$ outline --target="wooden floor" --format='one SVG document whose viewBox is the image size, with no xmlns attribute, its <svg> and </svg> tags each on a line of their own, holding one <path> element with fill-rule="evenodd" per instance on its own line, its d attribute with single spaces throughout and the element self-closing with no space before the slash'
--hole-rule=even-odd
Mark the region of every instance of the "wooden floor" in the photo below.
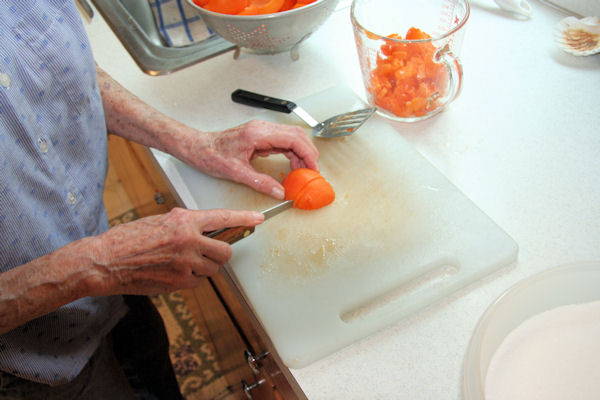
<svg viewBox="0 0 600 400">
<path fill-rule="evenodd" d="M 177 205 L 166 184 L 145 147 L 136 144 L 109 134 L 109 168 L 105 188 L 104 199 L 109 221 L 124 223 L 135 219 L 167 212 Z M 252 382 L 252 376 L 242 357 L 246 345 L 241 339 L 233 323 L 229 318 L 211 284 L 208 280 L 195 289 L 181 291 L 187 306 L 202 335 L 206 337 L 219 362 L 223 375 L 208 386 L 196 392 L 187 400 L 204 399 L 225 399 L 232 400 L 246 398 L 241 391 L 241 379 Z"/>
</svg>

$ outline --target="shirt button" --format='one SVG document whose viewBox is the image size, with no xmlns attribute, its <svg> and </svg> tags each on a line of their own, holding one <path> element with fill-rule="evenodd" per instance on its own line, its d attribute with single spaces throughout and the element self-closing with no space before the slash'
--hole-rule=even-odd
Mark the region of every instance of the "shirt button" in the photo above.
<svg viewBox="0 0 600 400">
<path fill-rule="evenodd" d="M 69 203 L 69 204 L 74 205 L 76 203 L 77 199 L 76 195 L 74 193 L 70 192 L 69 191 L 67 195 L 67 199 Z"/>
<path fill-rule="evenodd" d="M 4 73 L 0 73 L 0 86 L 7 88 L 10 86 L 11 80 L 8 74 Z"/>
<path fill-rule="evenodd" d="M 43 138 L 39 138 L 37 142 L 39 150 L 44 154 L 48 152 L 48 145 L 47 141 Z"/>
</svg>

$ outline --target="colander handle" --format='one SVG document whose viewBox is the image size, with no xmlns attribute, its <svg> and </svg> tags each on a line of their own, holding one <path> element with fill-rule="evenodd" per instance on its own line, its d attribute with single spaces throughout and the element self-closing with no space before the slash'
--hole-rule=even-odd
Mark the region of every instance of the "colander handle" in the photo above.
<svg viewBox="0 0 600 400">
<path fill-rule="evenodd" d="M 255 107 L 267 109 L 289 114 L 298 106 L 293 102 L 264 95 L 240 89 L 238 89 L 231 93 L 231 97 L 234 102 Z"/>
</svg>

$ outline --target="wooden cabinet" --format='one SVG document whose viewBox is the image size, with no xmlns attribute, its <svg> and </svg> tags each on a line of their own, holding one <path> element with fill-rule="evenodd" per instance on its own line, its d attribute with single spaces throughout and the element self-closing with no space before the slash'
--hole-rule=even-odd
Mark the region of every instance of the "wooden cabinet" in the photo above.
<svg viewBox="0 0 600 400">
<path fill-rule="evenodd" d="M 262 330 L 258 321 L 253 316 L 229 275 L 226 268 L 219 273 L 209 279 L 215 291 L 219 296 L 230 318 L 235 325 L 244 342 L 246 347 L 243 352 L 247 367 L 255 374 L 255 383 L 263 381 L 258 388 L 254 389 L 249 393 L 254 393 L 255 389 L 257 394 L 254 398 L 275 399 L 305 399 L 305 396 L 290 372 L 281 362 L 277 354 L 273 351 L 273 347 L 268 341 L 268 337 Z M 259 397 L 264 391 L 258 389 L 262 386 L 266 386 L 270 389 L 267 397 Z"/>
<path fill-rule="evenodd" d="M 190 307 L 198 312 L 195 318 L 199 324 L 206 324 L 205 328 L 210 334 L 211 339 L 222 367 L 229 372 L 227 377 L 228 383 L 233 392 L 238 391 L 245 392 L 243 398 L 265 399 L 263 400 L 301 399 L 306 398 L 287 368 L 281 366 L 262 335 L 257 331 L 255 323 L 231 286 L 232 284 L 225 270 L 218 274 L 205 280 L 199 287 L 188 291 L 184 291 L 188 304 L 195 302 L 199 307 Z"/>
<path fill-rule="evenodd" d="M 197 288 L 180 291 L 185 303 L 194 321 L 211 343 L 222 373 L 220 388 L 210 388 L 211 393 L 205 393 L 208 398 L 239 399 L 253 398 L 261 400 L 304 399 L 305 397 L 289 370 L 279 361 L 260 325 L 254 318 L 225 268 L 215 276 L 203 280 Z M 169 184 L 147 148 L 114 136 L 109 136 L 109 172 L 105 192 L 105 201 L 109 217 L 123 214 L 129 210 L 134 210 L 132 219 L 166 212 L 177 205 L 177 201 L 171 192 Z"/>
</svg>

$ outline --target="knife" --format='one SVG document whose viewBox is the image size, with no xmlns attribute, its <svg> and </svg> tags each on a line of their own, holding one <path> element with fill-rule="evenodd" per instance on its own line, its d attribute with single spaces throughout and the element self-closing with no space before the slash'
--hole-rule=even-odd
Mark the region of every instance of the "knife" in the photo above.
<svg viewBox="0 0 600 400">
<path fill-rule="evenodd" d="M 93 10 L 87 1 L 88 0 L 78 0 L 78 2 L 82 8 L 91 20 L 94 16 L 94 14 Z"/>
<path fill-rule="evenodd" d="M 236 227 L 232 227 L 224 228 L 204 233 L 203 235 L 208 237 L 226 242 L 232 244 L 248 236 L 254 232 L 255 228 L 254 226 L 249 227 L 247 226 L 240 226 Z M 262 212 L 265 221 L 274 216 L 291 207 L 292 207 L 294 200 L 288 200 L 263 211 Z"/>
</svg>

